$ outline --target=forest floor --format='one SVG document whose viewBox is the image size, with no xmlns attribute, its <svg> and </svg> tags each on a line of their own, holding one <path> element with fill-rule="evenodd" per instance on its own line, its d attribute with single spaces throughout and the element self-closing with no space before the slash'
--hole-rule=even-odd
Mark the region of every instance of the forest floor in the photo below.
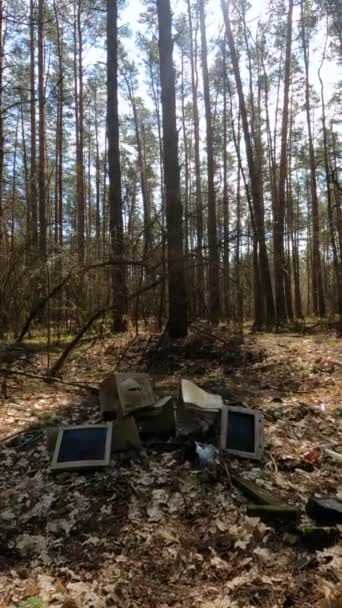
<svg viewBox="0 0 342 608">
<path fill-rule="evenodd" d="M 0 408 L 0 608 L 102 608 L 106 607 L 181 608 L 312 608 L 321 606 L 325 590 L 342 584 L 342 544 L 319 550 L 306 548 L 300 538 L 284 527 L 274 528 L 246 515 L 246 496 L 230 485 L 223 469 L 213 479 L 192 463 L 179 461 L 176 452 L 166 448 L 145 449 L 139 456 L 121 454 L 106 472 L 51 474 L 44 432 L 51 424 L 88 422 L 100 419 L 97 390 L 58 383 L 47 384 L 35 377 L 46 373 L 47 356 L 43 349 L 30 355 L 28 364 L 20 360 L 11 367 L 33 377 L 0 374 L 2 385 Z M 328 332 L 308 335 L 292 334 L 247 334 L 242 342 L 221 330 L 218 340 L 197 333 L 176 344 L 152 335 L 84 341 L 63 367 L 63 382 L 99 382 L 113 367 L 126 371 L 149 371 L 158 389 L 176 391 L 183 376 L 228 399 L 234 393 L 246 404 L 260 408 L 265 413 L 265 456 L 263 464 L 231 458 L 229 465 L 241 475 L 304 511 L 307 499 L 312 493 L 342 495 L 340 464 L 325 457 L 315 464 L 302 466 L 304 453 L 321 444 L 333 444 L 337 450 L 342 441 L 342 343 Z"/>
</svg>

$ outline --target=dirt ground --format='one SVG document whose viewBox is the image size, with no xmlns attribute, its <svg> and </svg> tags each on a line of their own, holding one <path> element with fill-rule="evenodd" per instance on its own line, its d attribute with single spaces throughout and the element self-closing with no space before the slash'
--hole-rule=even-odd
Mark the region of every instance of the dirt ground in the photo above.
<svg viewBox="0 0 342 608">
<path fill-rule="evenodd" d="M 222 329 L 215 339 L 198 331 L 177 344 L 153 335 L 85 341 L 63 367 L 63 382 L 85 383 L 83 387 L 60 383 L 48 384 L 36 377 L 47 373 L 47 355 L 43 349 L 10 366 L 28 375 L 0 374 L 1 391 L 0 412 L 0 608 L 102 608 L 106 607 L 181 608 L 313 608 L 321 606 L 325 594 L 342 586 L 342 547 L 340 541 L 327 548 L 309 547 L 293 529 L 285 525 L 273 526 L 246 515 L 247 498 L 229 480 L 224 466 L 209 472 L 181 457 L 182 449 L 164 440 L 136 454 L 117 455 L 108 471 L 91 473 L 50 473 L 45 437 L 46 427 L 62 423 L 93 422 L 99 420 L 98 396 L 95 385 L 113 368 L 125 371 L 149 371 L 159 390 L 178 391 L 180 377 L 190 378 L 208 390 L 221 394 L 225 400 L 237 400 L 262 410 L 265 416 L 265 458 L 261 464 L 229 457 L 229 468 L 304 512 L 308 497 L 314 493 L 336 495 L 342 499 L 341 464 L 326 457 L 309 464 L 303 455 L 314 447 L 328 445 L 342 452 L 342 345 L 332 334 L 264 334 L 233 338 Z"/>
</svg>

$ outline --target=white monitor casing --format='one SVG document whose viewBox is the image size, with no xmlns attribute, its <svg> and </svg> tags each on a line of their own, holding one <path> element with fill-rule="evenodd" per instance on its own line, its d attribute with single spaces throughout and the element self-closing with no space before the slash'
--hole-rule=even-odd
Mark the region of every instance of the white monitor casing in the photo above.
<svg viewBox="0 0 342 608">
<path fill-rule="evenodd" d="M 66 470 L 77 469 L 92 468 L 105 467 L 110 465 L 111 456 L 112 438 L 113 426 L 111 421 L 107 423 L 104 423 L 92 425 L 83 425 L 63 427 L 60 428 L 57 439 L 51 462 L 51 470 Z M 81 430 L 86 428 L 90 429 L 99 428 L 107 429 L 104 453 L 104 458 L 100 460 L 99 459 L 93 460 L 87 460 L 60 462 L 58 460 L 64 432 L 71 430 Z"/>
<path fill-rule="evenodd" d="M 224 405 L 222 409 L 221 418 L 221 424 L 220 445 L 222 449 L 231 454 L 245 458 L 257 460 L 261 460 L 263 455 L 264 447 L 264 419 L 263 414 L 259 411 L 241 406 L 232 406 Z M 242 415 L 254 416 L 254 452 L 249 452 L 242 450 L 234 449 L 230 449 L 227 441 L 229 422 L 229 413 L 238 413 Z"/>
</svg>

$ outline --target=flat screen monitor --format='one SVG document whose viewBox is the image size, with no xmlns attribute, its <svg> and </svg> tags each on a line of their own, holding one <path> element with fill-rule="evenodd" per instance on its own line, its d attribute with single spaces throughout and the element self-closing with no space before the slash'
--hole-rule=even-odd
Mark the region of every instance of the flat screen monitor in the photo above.
<svg viewBox="0 0 342 608">
<path fill-rule="evenodd" d="M 89 425 L 63 427 L 59 429 L 58 435 L 51 463 L 51 470 L 61 470 L 85 468 L 96 468 L 110 465 L 112 437 L 112 423 Z"/>
<path fill-rule="evenodd" d="M 232 454 L 243 457 L 252 459 L 261 460 L 263 453 L 263 435 L 264 421 L 262 413 L 258 411 L 243 407 L 225 406 L 222 408 L 221 431 L 221 448 Z"/>
</svg>

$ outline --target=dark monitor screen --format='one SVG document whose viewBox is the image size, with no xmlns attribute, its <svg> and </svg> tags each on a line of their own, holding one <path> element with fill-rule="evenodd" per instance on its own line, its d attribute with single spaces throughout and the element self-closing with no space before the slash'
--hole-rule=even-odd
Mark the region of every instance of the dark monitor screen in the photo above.
<svg viewBox="0 0 342 608">
<path fill-rule="evenodd" d="M 98 428 L 84 427 L 86 428 L 70 429 L 64 429 L 58 456 L 58 463 L 62 463 L 71 461 L 94 460 L 103 460 L 105 456 L 106 441 L 108 430 L 106 427 Z"/>
<path fill-rule="evenodd" d="M 255 449 L 255 419 L 254 415 L 235 412 L 229 409 L 226 448 L 232 450 L 237 450 L 254 453 Z"/>
</svg>

